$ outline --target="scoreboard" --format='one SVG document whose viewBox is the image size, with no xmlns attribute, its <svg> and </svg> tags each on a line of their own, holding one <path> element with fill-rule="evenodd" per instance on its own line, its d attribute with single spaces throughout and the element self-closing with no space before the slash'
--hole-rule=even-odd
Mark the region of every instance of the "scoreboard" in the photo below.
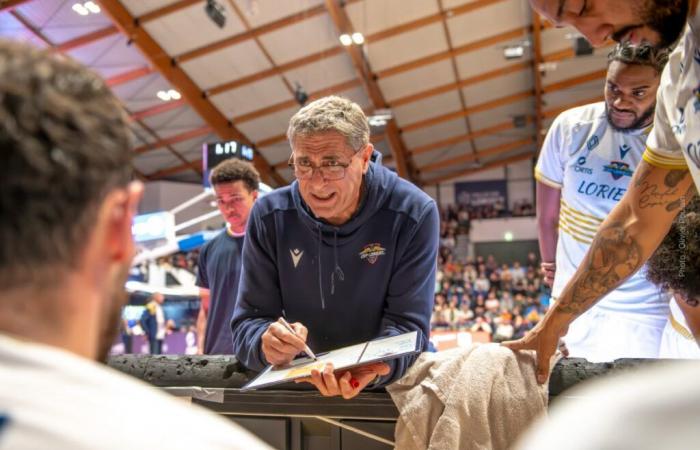
<svg viewBox="0 0 700 450">
<path fill-rule="evenodd" d="M 236 158 L 249 161 L 253 161 L 254 155 L 254 151 L 253 147 L 241 143 L 237 141 L 220 141 L 222 142 L 207 143 L 203 144 L 203 183 L 205 187 L 210 187 L 209 182 L 209 175 L 211 170 L 223 161 L 232 158 Z"/>
</svg>

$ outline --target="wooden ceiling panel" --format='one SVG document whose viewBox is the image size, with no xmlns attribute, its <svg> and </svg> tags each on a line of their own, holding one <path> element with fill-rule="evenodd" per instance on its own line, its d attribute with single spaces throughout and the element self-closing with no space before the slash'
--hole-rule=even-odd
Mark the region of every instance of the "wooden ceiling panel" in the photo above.
<svg viewBox="0 0 700 450">
<path fill-rule="evenodd" d="M 164 113 L 144 118 L 143 121 L 148 126 L 159 131 L 164 130 L 169 130 L 169 132 L 164 134 L 177 134 L 187 129 L 198 128 L 205 124 L 204 120 L 193 110 L 189 106 L 185 105 L 181 107 Z M 172 130 L 179 130 L 173 133 Z"/>
<path fill-rule="evenodd" d="M 486 102 L 530 89 L 532 85 L 532 73 L 529 71 L 518 71 L 507 75 L 490 79 L 473 85 L 468 86 L 462 89 L 467 100 L 467 106 Z"/>
<path fill-rule="evenodd" d="M 400 128 L 403 125 L 416 122 L 447 113 L 457 111 L 462 109 L 458 91 L 455 90 L 414 102 L 393 108 L 394 115 Z"/>
<path fill-rule="evenodd" d="M 379 72 L 384 69 L 437 53 L 447 51 L 448 47 L 441 23 L 436 23 L 407 32 L 397 35 L 366 45 L 366 53 L 374 72 Z M 409 52 L 404 49 L 411 49 Z"/>
<path fill-rule="evenodd" d="M 490 46 L 470 52 L 462 54 L 456 57 L 456 62 L 460 78 L 463 79 L 473 77 L 488 71 L 488 69 L 500 69 L 522 65 L 522 63 L 528 63 L 530 59 L 529 51 L 526 52 L 523 58 L 515 60 L 506 60 L 503 55 L 503 46 L 497 45 L 495 46 Z"/>
<path fill-rule="evenodd" d="M 287 128 L 290 118 L 297 112 L 300 107 L 297 105 L 257 119 L 237 123 L 236 126 L 240 128 L 242 132 L 248 136 L 256 143 L 271 137 L 286 133 Z"/>
<path fill-rule="evenodd" d="M 309 9 L 315 6 L 322 4 L 324 0 L 291 0 L 275 1 L 253 0 L 235 0 L 238 7 L 243 13 L 246 20 L 250 23 L 252 27 L 258 27 Z"/>
<path fill-rule="evenodd" d="M 121 2 L 134 17 L 139 17 L 147 13 L 158 10 L 164 7 L 177 3 L 182 0 L 150 0 L 146 1 L 142 0 L 120 0 Z"/>
<path fill-rule="evenodd" d="M 213 42 L 238 34 L 245 30 L 243 25 L 229 5 L 227 1 L 219 2 L 226 10 L 226 24 L 224 28 L 219 28 L 207 15 L 205 11 L 205 2 L 203 1 L 144 24 L 144 28 L 163 49 L 168 54 L 163 56 L 168 58 L 206 45 Z"/>
<path fill-rule="evenodd" d="M 313 54 L 336 47 L 340 45 L 336 31 L 332 22 L 327 14 L 320 14 L 308 19 L 263 35 L 259 38 L 262 44 L 268 51 L 275 63 L 279 65 Z"/>
<path fill-rule="evenodd" d="M 422 128 L 417 130 L 403 133 L 402 135 L 409 149 L 434 142 L 437 137 L 444 139 L 460 135 L 466 134 L 467 132 L 466 124 L 462 117 L 456 119 L 444 122 L 431 127 Z"/>
<path fill-rule="evenodd" d="M 493 126 L 497 124 L 511 121 L 514 116 L 521 115 L 532 116 L 534 112 L 533 98 L 527 98 L 520 101 L 509 104 L 470 115 L 470 120 L 474 129 L 477 130 Z"/>
<path fill-rule="evenodd" d="M 218 85 L 269 69 L 271 65 L 260 48 L 252 39 L 243 43 L 225 48 L 198 58 L 182 63 L 182 68 L 203 91 Z"/>
<path fill-rule="evenodd" d="M 449 60 L 445 59 L 441 61 L 388 77 L 379 79 L 378 83 L 389 104 L 393 99 L 401 98 L 414 93 L 455 82 L 454 74 Z"/>
<path fill-rule="evenodd" d="M 345 52 L 286 72 L 283 74 L 293 85 L 298 82 L 306 92 L 310 94 L 324 89 L 356 78 L 356 74 L 349 56 Z"/>
<path fill-rule="evenodd" d="M 148 174 L 156 171 L 164 167 L 168 167 L 180 163 L 172 153 L 165 149 L 159 149 L 143 154 L 139 155 L 133 158 L 133 163 L 137 169 L 143 173 Z"/>
<path fill-rule="evenodd" d="M 212 96 L 210 99 L 224 115 L 226 117 L 231 118 L 237 116 L 271 105 L 275 104 L 290 98 L 290 93 L 280 77 L 269 77 L 249 85 Z"/>
<path fill-rule="evenodd" d="M 505 0 L 496 2 L 491 5 L 477 9 L 467 14 L 456 15 L 447 19 L 447 23 L 455 48 L 474 41 L 476 37 L 492 36 L 522 26 L 529 25 L 529 8 L 524 0 Z"/>
<path fill-rule="evenodd" d="M 355 30 L 360 31 L 366 36 L 428 16 L 433 15 L 439 12 L 438 6 L 436 1 L 417 0 L 365 0 L 346 5 L 346 10 L 349 17 Z"/>
<path fill-rule="evenodd" d="M 291 153 L 291 149 L 287 141 L 276 144 L 272 146 L 262 147 L 257 150 L 273 165 L 278 167 L 285 168 L 288 166 L 286 164 L 289 158 Z"/>
</svg>

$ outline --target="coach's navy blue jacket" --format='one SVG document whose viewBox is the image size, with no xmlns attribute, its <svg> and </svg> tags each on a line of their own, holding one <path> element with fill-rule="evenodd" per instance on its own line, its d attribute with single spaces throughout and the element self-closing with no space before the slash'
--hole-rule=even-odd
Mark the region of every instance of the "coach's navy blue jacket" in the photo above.
<svg viewBox="0 0 700 450">
<path fill-rule="evenodd" d="M 267 364 L 261 349 L 261 336 L 270 324 L 283 315 L 290 322 L 301 321 L 308 329 L 307 343 L 316 353 L 373 339 L 418 330 L 423 351 L 428 348 L 429 325 L 433 302 L 439 235 L 439 216 L 435 202 L 421 190 L 381 165 L 381 156 L 376 151 L 365 177 L 365 194 L 358 212 L 346 223 L 337 227 L 315 218 L 301 198 L 297 182 L 268 194 L 256 202 L 250 215 L 242 257 L 242 272 L 238 297 L 232 321 L 234 352 L 240 361 L 252 370 L 262 370 Z M 417 356 L 407 356 L 390 363 L 392 371 L 377 384 L 387 384 L 401 377 Z"/>
</svg>

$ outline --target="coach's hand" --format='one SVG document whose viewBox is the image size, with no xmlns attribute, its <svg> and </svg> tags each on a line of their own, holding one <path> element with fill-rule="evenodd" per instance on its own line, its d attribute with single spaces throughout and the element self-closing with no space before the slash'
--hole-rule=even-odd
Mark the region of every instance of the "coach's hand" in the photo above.
<svg viewBox="0 0 700 450">
<path fill-rule="evenodd" d="M 556 270 L 556 264 L 553 262 L 541 262 L 541 269 L 544 274 L 544 283 L 551 288 L 553 284 L 554 279 Z"/>
<path fill-rule="evenodd" d="M 345 399 L 351 399 L 357 395 L 371 382 L 377 377 L 389 374 L 391 368 L 385 363 L 379 362 L 357 367 L 344 372 L 334 373 L 334 366 L 328 362 L 322 372 L 315 369 L 311 371 L 311 377 L 302 378 L 294 381 L 298 383 L 306 382 L 314 385 L 323 396 L 336 396 L 340 395 Z"/>
<path fill-rule="evenodd" d="M 545 318 L 520 340 L 503 342 L 502 345 L 514 351 L 521 350 L 535 350 L 537 359 L 537 382 L 542 385 L 547 381 L 550 371 L 550 361 L 557 349 L 561 337 L 565 335 L 568 327 L 557 326 L 550 316 L 545 316 Z"/>
<path fill-rule="evenodd" d="M 307 327 L 298 322 L 289 324 L 293 329 L 295 333 L 291 333 L 279 322 L 273 322 L 263 334 L 261 339 L 262 343 L 262 351 L 268 363 L 275 366 L 284 365 L 290 363 L 299 353 L 303 352 L 308 333 Z"/>
</svg>

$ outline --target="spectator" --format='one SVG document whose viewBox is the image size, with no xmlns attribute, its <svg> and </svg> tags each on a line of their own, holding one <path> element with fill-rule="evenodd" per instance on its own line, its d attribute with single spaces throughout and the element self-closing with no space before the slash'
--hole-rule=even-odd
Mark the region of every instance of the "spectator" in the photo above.
<svg viewBox="0 0 700 450">
<path fill-rule="evenodd" d="M 140 323 L 147 337 L 149 344 L 149 350 L 151 355 L 157 355 L 162 354 L 163 346 L 167 328 L 164 310 L 162 306 L 165 300 L 163 294 L 156 292 L 151 296 L 150 300 L 146 305 L 141 317 Z"/>
</svg>

